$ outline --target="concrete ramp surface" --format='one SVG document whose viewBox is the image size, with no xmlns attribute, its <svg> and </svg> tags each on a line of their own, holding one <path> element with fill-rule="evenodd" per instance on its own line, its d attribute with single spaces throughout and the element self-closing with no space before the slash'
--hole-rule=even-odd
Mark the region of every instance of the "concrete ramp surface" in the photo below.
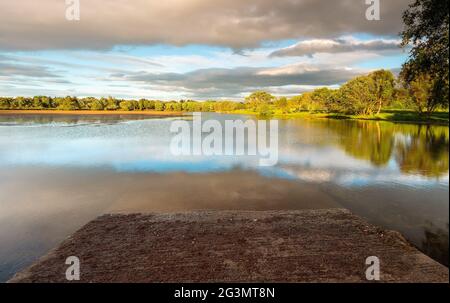
<svg viewBox="0 0 450 303">
<path fill-rule="evenodd" d="M 375 256 L 380 260 L 380 282 L 448 282 L 448 268 L 434 261 L 410 245 L 399 233 L 383 230 L 367 223 L 344 209 L 327 209 L 322 210 L 288 211 L 203 211 L 169 214 L 122 214 L 104 215 L 90 222 L 29 268 L 17 274 L 10 282 L 67 282 L 65 273 L 68 267 L 64 262 L 68 256 L 77 256 L 80 261 L 80 282 L 366 282 L 366 257 Z"/>
</svg>

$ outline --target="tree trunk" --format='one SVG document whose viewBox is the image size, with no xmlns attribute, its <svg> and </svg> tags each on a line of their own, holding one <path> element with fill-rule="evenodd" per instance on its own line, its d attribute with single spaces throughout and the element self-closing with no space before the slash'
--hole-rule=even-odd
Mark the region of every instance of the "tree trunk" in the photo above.
<svg viewBox="0 0 450 303">
<path fill-rule="evenodd" d="M 377 115 L 380 114 L 382 106 L 382 101 L 381 98 L 378 102 L 378 108 Z"/>
</svg>

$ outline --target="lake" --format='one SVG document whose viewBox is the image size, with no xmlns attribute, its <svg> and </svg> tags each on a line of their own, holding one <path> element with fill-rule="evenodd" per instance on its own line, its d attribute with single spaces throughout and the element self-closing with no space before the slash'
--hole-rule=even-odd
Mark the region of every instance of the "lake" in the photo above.
<svg viewBox="0 0 450 303">
<path fill-rule="evenodd" d="M 431 257 L 448 266 L 449 192 L 449 126 L 404 124 L 386 122 L 320 119 L 313 120 L 303 119 L 279 120 L 279 158 L 277 166 L 260 167 L 256 156 L 173 156 L 169 147 L 173 135 L 169 130 L 172 122 L 180 118 L 192 123 L 191 116 L 156 118 L 145 116 L 76 116 L 54 115 L 0 115 L 0 281 L 6 281 L 17 271 L 29 265 L 86 223 L 101 214 L 115 212 L 187 211 L 196 209 L 239 210 L 288 210 L 344 207 L 374 224 L 401 232 L 409 241 Z M 217 119 L 222 125 L 226 119 L 254 119 L 245 115 L 202 114 L 204 119 Z"/>
</svg>

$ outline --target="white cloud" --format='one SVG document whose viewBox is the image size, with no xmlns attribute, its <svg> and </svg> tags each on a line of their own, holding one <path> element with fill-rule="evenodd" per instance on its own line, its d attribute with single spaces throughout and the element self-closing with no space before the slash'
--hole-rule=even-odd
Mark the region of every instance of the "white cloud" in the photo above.
<svg viewBox="0 0 450 303">
<path fill-rule="evenodd" d="M 319 53 L 327 53 L 331 54 L 340 53 L 344 53 L 362 51 L 367 52 L 380 53 L 388 51 L 399 51 L 400 40 L 396 39 L 386 40 L 387 39 L 369 40 L 362 41 L 352 38 L 343 38 L 339 39 L 317 39 L 301 41 L 293 45 L 273 52 L 271 56 L 275 57 L 292 56 L 312 56 Z"/>
</svg>

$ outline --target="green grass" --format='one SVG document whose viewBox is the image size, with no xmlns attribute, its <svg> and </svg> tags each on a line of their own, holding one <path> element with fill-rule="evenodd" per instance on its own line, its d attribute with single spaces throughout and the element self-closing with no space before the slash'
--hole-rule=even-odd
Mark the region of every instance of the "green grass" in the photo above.
<svg viewBox="0 0 450 303">
<path fill-rule="evenodd" d="M 439 111 L 429 114 L 431 115 L 421 114 L 411 110 L 403 110 L 391 109 L 389 110 L 383 110 L 380 114 L 368 116 L 362 115 L 349 115 L 334 113 L 312 112 L 307 111 L 294 113 L 287 113 L 275 112 L 272 117 L 283 119 L 298 118 L 312 119 L 317 118 L 340 119 L 369 120 L 382 121 L 403 122 L 424 123 L 449 124 L 449 111 Z M 229 113 L 239 114 L 256 115 L 258 114 L 250 110 L 236 110 Z"/>
<path fill-rule="evenodd" d="M 349 117 L 353 119 L 386 121 L 401 122 L 429 123 L 434 123 L 449 124 L 449 113 L 441 111 L 442 112 L 435 112 L 428 115 L 426 114 L 420 114 L 414 111 L 406 110 L 385 110 L 380 113 L 381 114 L 369 116 L 358 115 Z"/>
<path fill-rule="evenodd" d="M 367 117 L 368 119 L 377 120 L 393 121 L 414 122 L 424 122 L 445 123 L 449 123 L 449 111 L 439 111 L 429 114 L 431 115 L 424 114 L 420 114 L 414 111 L 402 110 L 398 110 L 392 109 L 394 110 L 386 110 L 382 111 L 379 115 L 375 115 L 372 117 Z M 360 118 L 365 118 L 364 116 Z"/>
</svg>

